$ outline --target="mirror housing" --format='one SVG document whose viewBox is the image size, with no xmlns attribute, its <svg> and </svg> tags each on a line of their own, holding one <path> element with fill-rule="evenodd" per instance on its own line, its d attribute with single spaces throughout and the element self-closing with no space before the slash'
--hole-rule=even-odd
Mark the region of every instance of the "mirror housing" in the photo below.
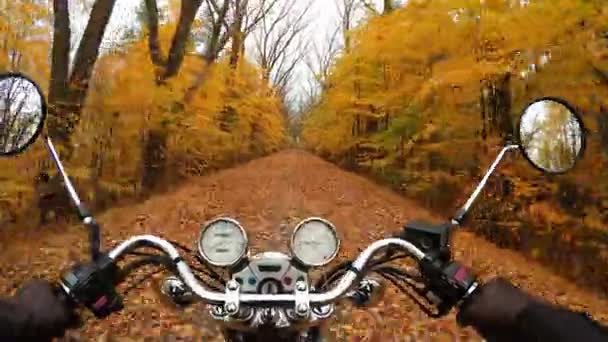
<svg viewBox="0 0 608 342">
<path fill-rule="evenodd" d="M 6 73 L 0 75 L 0 157 L 5 156 L 12 156 L 20 153 L 26 150 L 39 136 L 43 129 L 45 120 L 47 115 L 47 104 L 40 88 L 35 82 L 23 74 L 17 73 Z"/>
<path fill-rule="evenodd" d="M 585 148 L 585 138 L 586 130 L 580 115 L 567 101 L 554 97 L 544 97 L 531 102 L 523 111 L 518 124 L 517 137 L 518 144 L 523 155 L 532 166 L 543 172 L 551 174 L 563 174 L 574 168 L 577 162 L 582 158 Z"/>
</svg>

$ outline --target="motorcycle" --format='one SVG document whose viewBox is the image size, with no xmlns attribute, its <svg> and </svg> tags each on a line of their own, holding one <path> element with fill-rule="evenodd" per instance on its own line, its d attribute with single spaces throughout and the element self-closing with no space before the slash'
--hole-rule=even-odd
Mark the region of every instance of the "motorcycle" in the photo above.
<svg viewBox="0 0 608 342">
<path fill-rule="evenodd" d="M 186 306 L 201 302 L 207 305 L 209 316 L 220 324 L 226 341 L 322 341 L 321 327 L 333 315 L 340 302 L 349 301 L 360 307 L 368 307 L 378 302 L 388 282 L 410 297 L 429 316 L 435 318 L 444 316 L 475 294 L 480 283 L 470 270 L 451 257 L 451 233 L 463 224 L 472 205 L 506 154 L 518 151 L 538 170 L 551 174 L 562 174 L 573 168 L 585 150 L 585 130 L 581 118 L 571 105 L 559 98 L 545 97 L 533 101 L 522 111 L 515 139 L 504 146 L 466 202 L 447 223 L 438 225 L 420 221 L 409 221 L 396 235 L 371 243 L 355 260 L 340 262 L 316 279 L 311 276 L 312 271 L 328 265 L 338 254 L 340 243 L 335 226 L 324 218 L 310 217 L 295 226 L 290 243 L 291 255 L 270 251 L 251 256 L 248 251 L 247 231 L 233 218 L 220 217 L 204 224 L 196 242 L 196 252 L 176 242 L 152 235 L 134 236 L 107 251 L 101 249 L 100 226 L 79 197 L 60 159 L 50 136 L 43 136 L 44 142 L 80 219 L 89 231 L 91 260 L 74 267 L 61 276 L 57 286 L 64 298 L 74 305 L 87 307 L 100 319 L 123 309 L 123 301 L 115 286 L 135 269 L 147 264 L 162 264 L 174 274 L 163 281 L 160 291 L 177 305 Z M 11 73 L 0 75 L 0 156 L 10 157 L 26 151 L 41 134 L 45 122 L 47 105 L 40 87 L 25 75 Z M 415 260 L 417 268 L 396 267 L 393 262 L 407 258 Z M 179 252 L 194 254 L 200 265 L 188 265 Z M 120 267 L 117 263 L 131 254 L 141 258 Z M 137 252 L 142 246 L 156 249 L 160 254 Z M 221 277 L 217 270 L 226 271 L 227 277 Z"/>
</svg>

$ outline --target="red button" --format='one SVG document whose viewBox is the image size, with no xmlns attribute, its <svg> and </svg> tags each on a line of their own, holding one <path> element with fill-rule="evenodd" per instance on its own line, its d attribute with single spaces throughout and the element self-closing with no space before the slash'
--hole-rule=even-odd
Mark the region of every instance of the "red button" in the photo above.
<svg viewBox="0 0 608 342">
<path fill-rule="evenodd" d="M 108 300 L 106 296 L 102 296 L 95 302 L 94 306 L 97 310 L 98 309 L 102 307 L 107 304 Z"/>
<path fill-rule="evenodd" d="M 454 276 L 454 279 L 459 282 L 463 282 L 468 275 L 468 274 L 467 270 L 463 267 L 460 267 L 459 269 Z"/>
</svg>

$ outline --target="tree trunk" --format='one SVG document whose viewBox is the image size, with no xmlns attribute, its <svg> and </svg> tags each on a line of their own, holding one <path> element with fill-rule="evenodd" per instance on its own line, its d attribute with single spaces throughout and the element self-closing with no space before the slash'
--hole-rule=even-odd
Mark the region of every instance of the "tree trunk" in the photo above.
<svg viewBox="0 0 608 342">
<path fill-rule="evenodd" d="M 242 25 L 244 17 L 244 6 L 246 3 L 246 1 L 239 0 L 235 0 L 235 19 L 232 26 L 231 30 L 232 40 L 232 47 L 230 57 L 230 64 L 233 69 L 237 66 L 243 46 L 243 38 Z"/>
<path fill-rule="evenodd" d="M 149 33 L 148 40 L 148 45 L 152 62 L 155 65 L 159 67 L 165 67 L 166 62 L 163 56 L 162 49 L 159 42 L 159 24 L 158 13 L 159 13 L 156 0 L 145 0 Z"/>
<path fill-rule="evenodd" d="M 168 135 L 167 131 L 162 129 L 151 129 L 147 135 L 146 142 L 142 151 L 142 161 L 143 165 L 142 180 L 142 191 L 150 193 L 151 190 L 158 188 L 158 184 L 161 184 L 163 179 L 165 168 L 165 163 L 166 159 L 165 155 L 165 151 Z"/>
<path fill-rule="evenodd" d="M 63 112 L 58 107 L 66 101 L 68 90 L 70 39 L 71 34 L 68 4 L 68 0 L 53 0 L 54 24 L 51 71 L 51 75 L 49 91 L 49 122 L 48 124 L 49 134 L 60 142 L 67 142 L 68 138 L 68 134 L 67 127 L 64 126 L 60 117 Z"/>
<path fill-rule="evenodd" d="M 212 71 L 212 67 L 218 57 L 220 49 L 224 45 L 228 35 L 222 36 L 222 29 L 223 21 L 227 15 L 228 9 L 229 1 L 225 1 L 219 11 L 217 20 L 214 21 L 212 26 L 211 35 L 207 44 L 207 48 L 203 58 L 205 70 L 201 71 L 198 75 L 192 86 L 187 89 L 184 98 L 184 103 L 189 103 L 193 98 L 196 92 L 206 81 Z"/>
<path fill-rule="evenodd" d="M 383 14 L 387 14 L 393 11 L 394 7 L 393 6 L 392 0 L 383 0 L 384 6 Z"/>
<path fill-rule="evenodd" d="M 85 101 L 93 68 L 98 58 L 99 48 L 116 0 L 98 0 L 94 3 L 89 20 L 76 54 L 72 73 L 69 76 L 70 26 L 68 0 L 53 0 L 54 15 L 54 37 L 52 53 L 51 79 L 49 97 L 49 133 L 66 147 L 65 157 L 69 159 L 71 152 L 69 139 L 79 121 L 81 111 Z"/>
<path fill-rule="evenodd" d="M 601 146 L 604 153 L 608 153 L 608 110 L 602 105 L 600 108 L 600 112 L 597 117 L 597 121 L 600 135 Z"/>
<path fill-rule="evenodd" d="M 487 126 L 490 135 L 497 135 L 503 138 L 510 137 L 513 133 L 513 124 L 510 116 L 511 106 L 510 73 L 507 73 L 484 81 L 482 85 L 481 96 L 481 107 L 483 123 L 482 132 L 482 136 L 485 136 Z"/>
<path fill-rule="evenodd" d="M 177 29 L 172 42 L 165 71 L 162 77 L 162 82 L 174 76 L 177 75 L 183 61 L 190 32 L 193 23 L 197 12 L 202 3 L 202 0 L 181 0 L 181 11 Z"/>
</svg>

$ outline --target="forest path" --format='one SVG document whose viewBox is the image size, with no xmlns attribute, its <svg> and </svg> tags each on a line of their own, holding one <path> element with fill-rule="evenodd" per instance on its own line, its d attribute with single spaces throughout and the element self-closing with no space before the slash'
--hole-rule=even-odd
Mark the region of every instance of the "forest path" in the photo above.
<svg viewBox="0 0 608 342">
<path fill-rule="evenodd" d="M 291 231 L 299 220 L 311 216 L 325 217 L 335 224 L 342 240 L 342 249 L 337 260 L 355 256 L 361 248 L 396 231 L 408 220 L 416 218 L 440 222 L 441 220 L 412 202 L 362 177 L 345 171 L 308 153 L 297 150 L 288 150 L 201 178 L 195 178 L 171 192 L 153 197 L 141 203 L 109 210 L 97 219 L 103 224 L 103 246 L 112 246 L 128 236 L 144 233 L 160 235 L 193 247 L 200 229 L 200 223 L 220 215 L 230 216 L 240 221 L 247 231 L 252 251 L 275 250 L 287 252 Z M 159 274 L 130 291 L 125 297 L 125 310 L 105 320 L 90 319 L 82 329 L 71 334 L 75 340 L 92 341 L 122 341 L 165 340 L 169 337 L 202 336 L 206 342 L 215 333 L 199 309 L 177 310 L 166 304 L 160 305 L 156 282 L 163 274 Z M 456 232 L 454 243 L 455 258 L 474 268 L 483 280 L 498 275 L 506 277 L 530 291 L 557 303 L 588 311 L 603 322 L 608 322 L 608 297 L 582 289 L 555 275 L 539 264 L 512 251 L 502 249 L 466 231 Z M 330 341 L 340 336 L 346 340 L 388 340 L 409 341 L 408 337 L 423 341 L 481 340 L 471 329 L 459 329 L 454 321 L 454 313 L 442 320 L 433 320 L 424 316 L 413 302 L 391 287 L 382 302 L 370 310 L 347 309 L 342 311 L 331 326 Z M 0 233 L 0 293 L 8 294 L 22 282 L 35 275 L 55 280 L 59 271 L 85 255 L 87 235 L 80 226 L 45 227 L 43 231 L 16 234 Z M 144 269 L 128 279 L 131 284 L 146 273 Z"/>
</svg>

